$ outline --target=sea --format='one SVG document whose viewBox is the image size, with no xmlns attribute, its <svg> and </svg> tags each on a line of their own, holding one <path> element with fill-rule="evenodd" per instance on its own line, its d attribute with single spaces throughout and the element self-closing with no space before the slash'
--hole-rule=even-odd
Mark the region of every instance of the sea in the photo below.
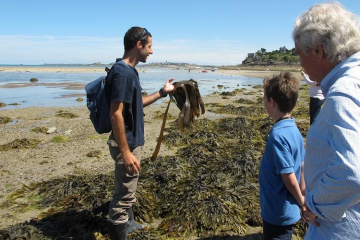
<svg viewBox="0 0 360 240">
<path fill-rule="evenodd" d="M 86 94 L 84 88 L 86 84 L 100 77 L 105 75 L 105 72 L 67 72 L 63 71 L 59 72 L 36 72 L 31 70 L 32 67 L 37 68 L 40 66 L 26 66 L 30 71 L 22 71 L 10 72 L 0 71 L 0 103 L 4 103 L 7 105 L 1 109 L 13 109 L 31 107 L 67 107 L 86 106 Z M 204 74 L 202 71 L 177 68 L 171 69 L 165 67 L 149 66 L 137 67 L 143 92 L 150 94 L 159 90 L 164 84 L 167 79 L 174 78 L 174 82 L 192 79 L 197 81 L 201 95 L 203 96 L 211 94 L 215 92 L 231 91 L 243 88 L 247 89 L 253 86 L 262 84 L 262 79 L 258 78 L 235 75 L 225 75 L 216 70 L 214 71 L 208 70 Z M 30 78 L 37 78 L 38 82 L 34 84 L 30 84 Z M 86 68 L 104 68 L 104 66 L 86 66 Z M 70 84 L 76 84 L 76 88 L 69 87 Z M 68 68 L 76 68 L 77 66 L 72 65 Z M 9 88 L 9 84 L 17 86 Z M 81 97 L 83 101 L 76 101 Z M 62 65 L 62 70 L 67 67 Z M 83 68 L 85 66 L 78 66 Z"/>
</svg>

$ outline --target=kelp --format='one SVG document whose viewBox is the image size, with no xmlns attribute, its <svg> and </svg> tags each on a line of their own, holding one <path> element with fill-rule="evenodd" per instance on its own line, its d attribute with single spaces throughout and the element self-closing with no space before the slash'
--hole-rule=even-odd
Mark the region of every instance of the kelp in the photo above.
<svg viewBox="0 0 360 240">
<path fill-rule="evenodd" d="M 181 111 L 179 115 L 178 122 L 179 128 L 181 132 L 185 128 L 189 128 L 191 123 L 194 121 L 194 116 L 199 117 L 200 115 L 205 113 L 205 109 L 196 80 L 191 79 L 188 81 L 182 81 L 173 83 L 174 89 L 171 98 L 175 100 L 177 106 Z"/>
<path fill-rule="evenodd" d="M 20 189 L 12 193 L 1 206 L 11 208 L 15 211 L 21 212 L 24 211 L 31 205 L 43 212 L 36 218 L 28 222 L 13 226 L 0 232 L 0 239 L 70 239 L 95 239 L 95 233 L 100 233 L 105 236 L 108 234 L 107 225 L 108 210 L 114 187 L 113 174 L 107 175 L 96 175 L 72 176 L 39 183 L 34 183 L 27 186 L 25 185 Z M 138 192 L 141 196 L 134 208 L 137 214 L 136 219 L 150 221 L 156 217 L 153 213 L 156 200 L 143 188 L 143 184 L 139 184 Z M 29 201 L 22 201 L 23 205 L 15 204 L 16 200 L 21 198 Z M 152 197 L 147 200 L 147 195 Z M 32 201 L 29 199 L 36 199 Z"/>
<path fill-rule="evenodd" d="M 159 228 L 169 236 L 184 236 L 188 234 L 194 234 L 200 236 L 206 236 L 210 234 L 243 234 L 246 228 L 246 223 L 261 224 L 258 215 L 258 189 L 256 189 L 258 166 L 260 154 L 255 153 L 260 147 L 254 147 L 253 143 L 249 140 L 251 135 L 256 135 L 258 131 L 252 130 L 246 118 L 240 117 L 238 118 L 226 118 L 216 122 L 205 119 L 200 120 L 193 123 L 192 130 L 181 134 L 171 128 L 166 130 L 172 133 L 166 135 L 164 140 L 166 144 L 173 144 L 173 138 L 179 141 L 179 136 L 185 136 L 181 145 L 186 147 L 179 148 L 175 157 L 166 158 L 150 164 L 146 168 L 156 178 L 156 195 L 161 199 L 167 199 L 167 201 L 161 201 L 161 209 L 163 221 Z M 239 146 L 244 144 L 248 146 Z"/>
<path fill-rule="evenodd" d="M 240 99 L 234 101 L 235 103 L 248 104 L 254 104 L 255 102 L 251 100 L 242 98 L 238 98 Z"/>
<path fill-rule="evenodd" d="M 239 107 L 231 104 L 224 106 L 217 103 L 209 103 L 205 105 L 215 113 L 226 113 L 234 115 L 214 121 L 204 118 L 193 122 L 191 128 L 180 134 L 177 119 L 169 123 L 164 138 L 164 143 L 169 147 L 177 148 L 174 156 L 160 156 L 153 162 L 148 158 L 142 159 L 142 169 L 138 183 L 137 202 L 134 207 L 135 219 L 142 223 L 152 223 L 155 219 L 161 224 L 152 225 L 128 234 L 128 239 L 186 239 L 190 236 L 197 236 L 203 239 L 213 239 L 212 236 L 226 236 L 230 239 L 245 233 L 247 226 L 261 226 L 259 199 L 258 170 L 266 142 L 266 136 L 274 123 L 267 115 L 262 105 L 262 98 L 259 97 L 257 101 L 252 103 L 245 101 L 239 103 L 246 106 Z M 0 238 L 9 239 L 77 239 L 109 239 L 106 223 L 109 202 L 113 191 L 113 174 L 103 175 L 71 176 L 26 186 L 10 195 L 3 207 L 12 207 L 18 198 L 29 199 L 16 207 L 13 211 L 23 211 L 31 205 L 43 212 L 35 219 L 0 231 Z M 295 234 L 303 236 L 307 225 L 303 221 L 295 227 Z"/>
<path fill-rule="evenodd" d="M 265 110 L 263 106 L 254 105 L 246 106 L 236 106 L 232 104 L 228 104 L 220 108 L 214 109 L 209 110 L 209 111 L 222 114 L 242 115 L 245 116 L 256 116 L 259 114 L 265 115 L 266 114 Z"/>
</svg>

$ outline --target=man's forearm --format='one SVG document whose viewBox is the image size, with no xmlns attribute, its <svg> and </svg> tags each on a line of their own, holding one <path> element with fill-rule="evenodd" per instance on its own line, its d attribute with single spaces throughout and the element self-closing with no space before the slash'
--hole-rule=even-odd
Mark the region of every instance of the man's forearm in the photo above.
<svg viewBox="0 0 360 240">
<path fill-rule="evenodd" d="M 148 96 L 143 96 L 143 106 L 145 107 L 153 103 L 162 97 L 160 94 L 160 92 L 156 92 Z"/>
</svg>

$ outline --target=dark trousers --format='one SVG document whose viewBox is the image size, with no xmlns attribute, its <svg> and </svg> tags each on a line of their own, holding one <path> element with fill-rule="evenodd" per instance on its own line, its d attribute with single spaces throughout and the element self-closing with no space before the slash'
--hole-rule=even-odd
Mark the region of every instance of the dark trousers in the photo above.
<svg viewBox="0 0 360 240">
<path fill-rule="evenodd" d="M 309 108 L 310 122 L 310 126 L 313 123 L 321 108 L 321 107 L 325 100 L 319 100 L 321 99 L 311 97 L 310 99 Z"/>
<path fill-rule="evenodd" d="M 265 221 L 263 221 L 263 239 L 266 240 L 290 240 L 292 239 L 293 227 L 295 225 L 287 225 L 283 226 L 279 225 L 274 225 L 269 223 Z"/>
</svg>

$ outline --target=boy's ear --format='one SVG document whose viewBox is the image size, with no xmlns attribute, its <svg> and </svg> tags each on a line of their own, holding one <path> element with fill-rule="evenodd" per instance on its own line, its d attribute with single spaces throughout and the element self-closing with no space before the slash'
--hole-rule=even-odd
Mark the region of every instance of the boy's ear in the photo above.
<svg viewBox="0 0 360 240">
<path fill-rule="evenodd" d="M 273 108 L 274 107 L 277 105 L 276 101 L 272 98 L 270 96 L 270 104 Z"/>
</svg>

